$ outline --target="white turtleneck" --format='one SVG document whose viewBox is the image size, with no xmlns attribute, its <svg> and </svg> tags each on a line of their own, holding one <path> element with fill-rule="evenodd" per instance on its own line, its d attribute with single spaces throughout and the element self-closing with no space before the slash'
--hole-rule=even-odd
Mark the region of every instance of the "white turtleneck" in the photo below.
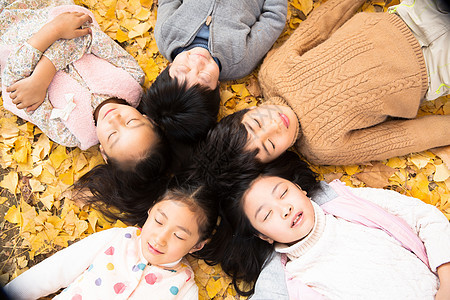
<svg viewBox="0 0 450 300">
<path fill-rule="evenodd" d="M 321 208 L 313 202 L 315 213 L 315 225 L 310 234 L 302 240 L 291 246 L 281 245 L 276 245 L 276 252 L 286 253 L 290 261 L 286 264 L 287 271 L 307 285 L 326 297 L 332 299 L 433 299 L 438 287 L 438 278 L 426 265 L 413 254 L 401 246 L 396 240 L 380 230 L 349 222 L 330 215 L 325 215 Z M 351 191 L 356 195 L 376 203 L 391 213 L 397 215 L 406 221 L 424 242 L 433 272 L 440 265 L 450 261 L 450 226 L 447 220 L 435 207 L 426 204 L 419 200 L 390 191 L 380 189 L 358 188 Z"/>
</svg>

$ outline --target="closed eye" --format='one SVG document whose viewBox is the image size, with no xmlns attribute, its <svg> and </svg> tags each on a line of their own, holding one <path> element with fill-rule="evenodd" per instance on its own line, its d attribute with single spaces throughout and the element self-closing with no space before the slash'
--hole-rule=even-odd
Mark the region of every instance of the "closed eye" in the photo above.
<svg viewBox="0 0 450 300">
<path fill-rule="evenodd" d="M 185 240 L 185 239 L 179 236 L 175 233 L 174 234 L 176 237 L 177 238 L 181 240 Z"/>
<path fill-rule="evenodd" d="M 112 132 L 108 137 L 107 140 L 109 141 L 112 136 L 117 132 L 116 131 Z"/>
<path fill-rule="evenodd" d="M 256 123 L 258 127 L 262 128 L 260 127 L 262 127 L 260 122 L 256 119 L 253 119 Z"/>
<path fill-rule="evenodd" d="M 264 221 L 266 221 L 270 215 L 272 211 L 270 210 L 266 215 L 263 220 Z"/>
<path fill-rule="evenodd" d="M 281 198 L 283 198 L 287 192 L 289 190 L 287 189 L 281 194 Z"/>
<path fill-rule="evenodd" d="M 133 121 L 136 121 L 138 119 L 131 119 L 125 124 L 128 125 L 129 125 L 133 123 Z"/>
<path fill-rule="evenodd" d="M 162 225 L 161 221 L 160 223 L 156 218 L 154 219 L 157 224 Z"/>
<path fill-rule="evenodd" d="M 268 140 L 270 143 L 273 149 L 274 150 L 275 150 L 275 146 L 273 142 L 270 140 Z"/>
</svg>

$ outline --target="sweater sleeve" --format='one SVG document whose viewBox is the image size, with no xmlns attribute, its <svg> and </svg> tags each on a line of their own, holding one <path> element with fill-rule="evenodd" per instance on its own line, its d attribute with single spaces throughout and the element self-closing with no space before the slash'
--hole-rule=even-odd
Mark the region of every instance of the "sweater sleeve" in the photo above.
<svg viewBox="0 0 450 300">
<path fill-rule="evenodd" d="M 114 228 L 93 234 L 56 253 L 20 275 L 5 286 L 5 293 L 12 299 L 36 299 L 58 291 L 60 289 L 67 286 L 71 283 L 88 268 L 99 252 L 104 248 L 106 244 L 116 236 L 119 228 Z"/>
<path fill-rule="evenodd" d="M 246 64 L 254 66 L 253 69 L 259 63 L 263 57 L 270 49 L 282 32 L 286 23 L 287 9 L 287 0 L 266 0 L 262 8 L 261 14 L 251 28 L 246 39 L 246 44 L 244 50 L 248 52 L 245 56 Z"/>
<path fill-rule="evenodd" d="M 276 49 L 271 50 L 267 55 L 261 67 L 258 77 L 264 96 L 267 100 L 278 97 L 276 85 L 275 83 L 277 74 L 280 74 L 280 69 L 284 66 L 286 58 L 289 53 L 296 53 L 292 56 L 296 59 L 301 59 L 302 55 L 327 40 L 329 36 L 354 15 L 356 11 L 364 2 L 364 0 L 329 0 L 313 11 L 309 17 L 304 21 L 297 28 L 283 45 Z M 293 60 L 290 64 L 296 64 Z M 275 100 L 276 103 L 281 100 Z"/>
<path fill-rule="evenodd" d="M 48 94 L 46 94 L 44 101 L 37 109 L 31 112 L 24 110 L 30 121 L 37 126 L 50 138 L 59 144 L 70 147 L 80 146 L 80 142 L 59 119 L 50 119 L 51 114 L 53 107 L 48 98 Z M 41 58 L 43 53 L 36 49 L 26 42 L 24 44 L 17 48 L 15 52 L 11 53 L 8 59 L 3 75 L 5 85 L 8 86 L 18 81 L 31 75 L 37 64 Z M 50 50 L 50 54 L 54 52 L 49 48 L 46 52 Z"/>
<path fill-rule="evenodd" d="M 327 40 L 330 35 L 355 14 L 356 10 L 364 3 L 364 0 L 329 0 L 311 13 L 311 15 L 303 22 L 299 26 L 284 44 L 280 48 L 271 52 L 281 55 L 285 55 L 285 50 L 282 49 L 297 51 L 299 56 L 318 45 Z"/>
<path fill-rule="evenodd" d="M 167 41 L 165 36 L 162 33 L 162 26 L 178 9 L 182 4 L 183 1 L 179 0 L 158 0 L 157 18 L 155 28 L 155 39 L 157 43 L 160 52 L 167 60 L 172 61 L 171 54 L 169 51 L 169 46 L 171 43 L 171 41 Z"/>
<path fill-rule="evenodd" d="M 432 148 L 449 145 L 449 139 L 448 128 L 450 128 L 450 115 L 430 115 L 412 119 L 399 119 L 382 122 L 377 125 L 348 132 L 339 143 L 335 142 L 332 147 L 326 146 L 323 148 L 318 147 L 314 148 L 307 148 L 302 139 L 296 144 L 300 151 L 313 163 L 339 165 L 361 163 L 376 160 L 381 160 L 410 153 L 423 151 Z M 334 136 L 339 136 L 339 131 Z"/>
<path fill-rule="evenodd" d="M 281 255 L 278 253 L 274 253 L 273 257 L 270 258 L 270 260 L 261 271 L 255 284 L 255 292 L 249 299 L 253 300 L 276 299 L 283 300 L 288 300 L 289 298 L 287 287 L 286 283 L 285 272 L 282 265 L 281 259 Z"/>
<path fill-rule="evenodd" d="M 399 217 L 406 221 L 423 242 L 426 250 L 432 272 L 436 272 L 437 267 L 445 263 L 450 262 L 450 223 L 442 213 L 435 207 L 425 203 L 418 199 L 400 194 L 394 191 L 381 189 L 369 188 L 351 188 L 353 193 L 358 196 L 374 203 L 378 205 L 390 213 Z"/>
</svg>

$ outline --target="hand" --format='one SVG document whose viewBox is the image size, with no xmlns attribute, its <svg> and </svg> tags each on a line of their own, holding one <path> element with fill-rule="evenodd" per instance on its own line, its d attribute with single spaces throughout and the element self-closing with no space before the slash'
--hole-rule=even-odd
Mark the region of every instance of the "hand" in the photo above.
<svg viewBox="0 0 450 300">
<path fill-rule="evenodd" d="M 435 299 L 440 300 L 450 300 L 450 262 L 442 264 L 438 267 L 437 268 L 437 273 L 439 278 L 440 284 L 440 286 L 436 294 Z"/>
<path fill-rule="evenodd" d="M 438 290 L 435 296 L 435 300 L 449 300 L 450 298 L 450 288 L 446 286 L 441 286 Z"/>
<path fill-rule="evenodd" d="M 22 109 L 26 108 L 28 113 L 29 112 L 33 111 L 39 107 L 45 99 L 47 91 L 46 85 L 41 82 L 41 80 L 32 74 L 31 76 L 25 78 L 18 81 L 11 86 L 7 87 L 6 91 L 10 93 L 10 98 L 12 99 L 12 103 L 15 104 L 18 109 Z"/>
<path fill-rule="evenodd" d="M 43 27 L 51 32 L 55 32 L 56 36 L 56 39 L 71 39 L 89 34 L 91 32 L 90 28 L 82 28 L 82 25 L 86 23 L 92 23 L 92 20 L 90 16 L 86 14 L 77 12 L 66 12 L 57 16 L 50 22 Z"/>
</svg>

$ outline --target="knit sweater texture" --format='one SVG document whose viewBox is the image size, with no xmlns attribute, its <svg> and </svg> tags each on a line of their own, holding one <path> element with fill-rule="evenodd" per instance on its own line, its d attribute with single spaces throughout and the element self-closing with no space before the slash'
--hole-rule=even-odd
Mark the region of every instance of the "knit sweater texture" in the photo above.
<svg viewBox="0 0 450 300">
<path fill-rule="evenodd" d="M 426 68 L 420 45 L 404 22 L 396 15 L 385 13 L 353 13 L 363 4 L 363 0 L 331 0 L 323 4 L 304 21 L 281 47 L 268 53 L 259 73 L 259 79 L 266 101 L 271 104 L 289 105 L 299 118 L 300 128 L 295 147 L 310 161 L 317 164 L 355 164 L 392 157 L 450 144 L 450 116 L 434 115 L 416 118 L 417 112 L 428 86 Z"/>
<path fill-rule="evenodd" d="M 259 64 L 283 30 L 286 22 L 287 0 L 229 0 L 225 1 L 215 0 L 159 0 L 155 30 L 155 39 L 159 50 L 166 59 L 172 61 L 172 54 L 174 50 L 185 47 L 191 44 L 203 24 L 209 25 L 209 36 L 208 47 L 211 55 L 219 60 L 221 65 L 220 80 L 238 79 L 247 75 Z"/>
</svg>

